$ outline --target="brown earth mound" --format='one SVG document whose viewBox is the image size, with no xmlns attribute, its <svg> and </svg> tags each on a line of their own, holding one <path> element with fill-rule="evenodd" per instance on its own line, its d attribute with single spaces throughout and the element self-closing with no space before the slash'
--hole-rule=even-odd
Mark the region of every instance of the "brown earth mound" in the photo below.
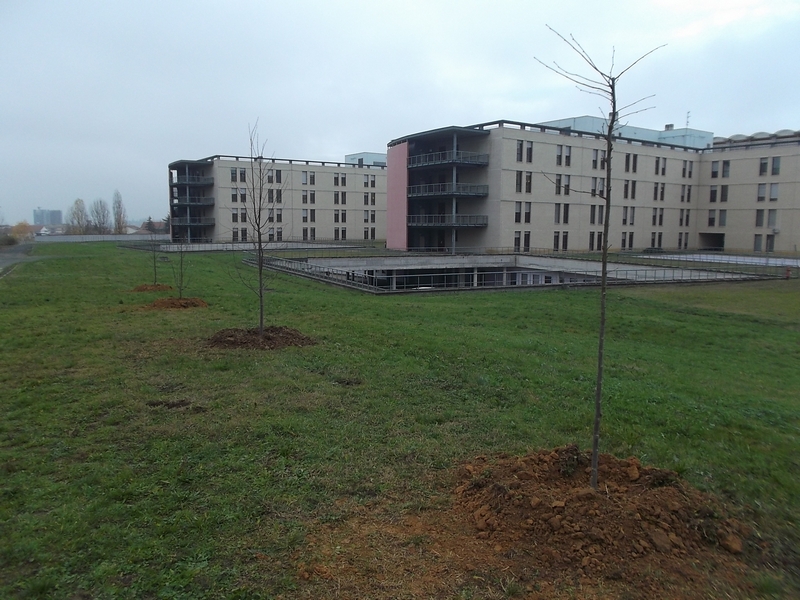
<svg viewBox="0 0 800 600">
<path fill-rule="evenodd" d="M 445 507 L 398 518 L 378 506 L 354 508 L 355 516 L 339 523 L 317 523 L 311 527 L 306 550 L 296 556 L 304 597 L 414 598 L 518 598 L 554 599 L 749 598 L 754 594 L 748 580 L 752 574 L 739 555 L 756 547 L 746 541 L 750 531 L 734 520 L 725 518 L 721 508 L 709 497 L 686 485 L 672 472 L 641 466 L 636 458 L 620 460 L 608 455 L 601 456 L 599 491 L 587 487 L 589 459 L 573 445 L 520 457 L 502 457 L 494 461 L 482 456 L 460 467 L 454 492 L 439 502 Z"/>
<path fill-rule="evenodd" d="M 155 300 L 150 306 L 156 309 L 176 309 L 199 308 L 203 308 L 208 306 L 206 302 L 199 298 L 183 298 L 168 297 Z"/>
<path fill-rule="evenodd" d="M 281 326 L 264 327 L 263 336 L 259 334 L 258 328 L 246 329 L 223 329 L 213 335 L 208 342 L 211 347 L 229 349 L 241 348 L 273 350 L 291 346 L 302 347 L 316 344 L 315 340 L 304 335 L 295 329 Z"/>
<path fill-rule="evenodd" d="M 168 291 L 173 289 L 171 286 L 162 284 L 155 284 L 157 285 L 149 284 L 146 284 L 138 286 L 131 291 L 136 292 L 141 292 L 164 291 Z"/>
</svg>

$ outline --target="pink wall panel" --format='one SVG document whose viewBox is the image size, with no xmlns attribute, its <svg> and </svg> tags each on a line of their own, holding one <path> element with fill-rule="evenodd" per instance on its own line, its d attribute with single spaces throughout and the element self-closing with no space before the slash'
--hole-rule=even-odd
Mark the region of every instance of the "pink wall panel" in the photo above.
<svg viewBox="0 0 800 600">
<path fill-rule="evenodd" d="M 407 194 L 408 176 L 407 168 L 408 148 L 407 141 L 388 148 L 387 157 L 387 215 L 386 219 L 387 229 L 387 248 L 394 249 L 407 250 Z"/>
</svg>

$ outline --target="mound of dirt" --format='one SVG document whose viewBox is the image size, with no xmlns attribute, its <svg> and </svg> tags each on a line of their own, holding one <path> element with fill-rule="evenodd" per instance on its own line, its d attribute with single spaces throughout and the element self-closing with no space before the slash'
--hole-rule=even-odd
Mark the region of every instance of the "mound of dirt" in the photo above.
<svg viewBox="0 0 800 600">
<path fill-rule="evenodd" d="M 264 327 L 263 335 L 259 335 L 259 328 L 245 329 L 223 329 L 213 335 L 208 341 L 209 345 L 214 348 L 233 349 L 237 348 L 273 350 L 293 346 L 299 347 L 315 345 L 316 341 L 304 335 L 295 329 L 281 326 Z"/>
<path fill-rule="evenodd" d="M 204 308 L 208 306 L 206 302 L 199 298 L 184 298 L 166 297 L 155 300 L 150 306 L 156 309 L 176 309 L 199 308 Z"/>
<path fill-rule="evenodd" d="M 683 483 L 673 472 L 642 466 L 636 458 L 621 460 L 609 455 L 601 455 L 599 491 L 587 487 L 589 460 L 575 445 L 518 457 L 478 458 L 458 468 L 456 487 L 440 508 L 397 519 L 389 517 L 380 507 L 354 509 L 355 516 L 341 523 L 319 523 L 310 528 L 307 553 L 299 557 L 298 575 L 311 596 L 335 591 L 345 597 L 398 598 L 460 597 L 503 598 L 670 598 L 751 597 L 750 572 L 739 554 L 748 549 L 748 528 L 726 517 L 716 501 Z"/>
<path fill-rule="evenodd" d="M 138 286 L 131 291 L 136 292 L 141 292 L 164 291 L 168 291 L 173 289 L 171 286 L 162 284 L 155 284 L 157 285 L 149 284 L 146 284 Z"/>
</svg>

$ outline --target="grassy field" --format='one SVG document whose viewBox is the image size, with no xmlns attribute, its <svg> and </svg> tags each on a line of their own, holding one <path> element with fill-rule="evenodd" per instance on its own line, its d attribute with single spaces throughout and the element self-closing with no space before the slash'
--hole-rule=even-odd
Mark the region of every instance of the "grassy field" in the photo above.
<svg viewBox="0 0 800 600">
<path fill-rule="evenodd" d="M 289 555 L 304 544 L 305 525 L 311 519 L 342 520 L 349 504 L 381 498 L 399 511 L 423 508 L 435 490 L 448 488 L 448 468 L 475 454 L 519 452 L 573 442 L 589 447 L 596 348 L 598 290 L 445 294 L 374 297 L 281 275 L 271 281 L 268 322 L 293 327 L 319 341 L 317 346 L 269 352 L 212 350 L 204 341 L 220 328 L 253 326 L 257 319 L 256 296 L 236 282 L 231 255 L 191 255 L 186 295 L 204 298 L 208 309 L 152 311 L 146 305 L 165 293 L 132 293 L 132 287 L 153 281 L 149 254 L 102 244 L 37 245 L 42 260 L 19 265 L 0 285 L 0 598 L 272 597 L 291 593 L 297 584 Z M 680 472 L 690 483 L 723 496 L 777 546 L 788 563 L 797 558 L 800 505 L 800 282 L 796 280 L 678 287 L 621 288 L 610 293 L 602 450 Z M 171 283 L 168 263 L 161 263 L 160 282 Z M 777 571 L 774 593 L 790 589 Z"/>
</svg>

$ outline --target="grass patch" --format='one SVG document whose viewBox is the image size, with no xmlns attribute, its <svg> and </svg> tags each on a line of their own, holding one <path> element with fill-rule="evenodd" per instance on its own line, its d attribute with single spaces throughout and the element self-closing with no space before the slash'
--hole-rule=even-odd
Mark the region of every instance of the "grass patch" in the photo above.
<svg viewBox="0 0 800 600">
<path fill-rule="evenodd" d="M 204 298 L 209 308 L 161 311 L 144 308 L 169 292 L 131 293 L 135 286 L 153 281 L 149 255 L 102 244 L 47 244 L 47 259 L 23 264 L 0 281 L 0 531 L 0 597 L 270 597 L 296 589 L 291 554 L 304 543 L 304 524 L 309 518 L 339 519 L 348 505 L 389 499 L 403 506 L 424 505 L 434 488 L 450 485 L 438 476 L 458 461 L 479 453 L 518 452 L 575 442 L 588 447 L 592 422 L 598 295 L 596 290 L 374 297 L 285 276 L 272 279 L 268 322 L 296 328 L 320 344 L 271 352 L 209 349 L 204 341 L 220 328 L 253 326 L 257 321 L 257 298 L 235 281 L 231 255 L 190 255 L 188 295 Z M 793 280 L 683 287 L 622 288 L 610 291 L 603 450 L 679 471 L 690 483 L 728 498 L 769 535 L 782 538 L 789 571 L 797 549 L 800 364 L 800 282 Z M 764 593 L 771 593 L 775 581 L 763 579 Z"/>
</svg>

